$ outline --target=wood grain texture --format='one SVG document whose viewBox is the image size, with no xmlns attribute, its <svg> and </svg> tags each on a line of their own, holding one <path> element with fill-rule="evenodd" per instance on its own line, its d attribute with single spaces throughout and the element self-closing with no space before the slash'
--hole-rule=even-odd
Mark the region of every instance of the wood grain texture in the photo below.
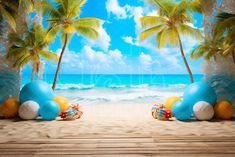
<svg viewBox="0 0 235 157">
<path fill-rule="evenodd" d="M 50 157 L 59 156 L 134 156 L 138 157 L 147 156 L 193 156 L 203 156 L 208 157 L 213 156 L 222 156 L 220 157 L 228 156 L 235 157 L 235 137 L 228 137 L 190 136 L 172 136 L 134 135 L 130 134 L 118 135 L 111 135 L 113 134 L 106 135 L 105 133 L 102 135 L 85 135 L 77 137 L 49 138 L 32 139 L 28 140 L 22 140 L 12 141 L 5 143 L 0 143 L 0 156 L 13 157 L 46 156 Z"/>
</svg>

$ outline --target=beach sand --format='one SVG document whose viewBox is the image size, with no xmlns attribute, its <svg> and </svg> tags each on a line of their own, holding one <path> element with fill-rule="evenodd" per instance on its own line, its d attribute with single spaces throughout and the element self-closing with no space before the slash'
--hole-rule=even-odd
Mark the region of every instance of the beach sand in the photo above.
<svg viewBox="0 0 235 157">
<path fill-rule="evenodd" d="M 173 119 L 172 121 L 160 121 L 152 118 L 150 112 L 151 104 L 136 104 L 130 103 L 128 104 L 107 104 L 85 105 L 81 107 L 84 114 L 81 119 L 73 121 L 61 121 L 59 118 L 54 121 L 42 121 L 38 120 L 34 121 L 8 120 L 1 120 L 0 127 L 0 143 L 12 141 L 22 141 L 31 139 L 46 138 L 63 138 L 67 137 L 74 138 L 84 135 L 93 135 L 110 134 L 123 135 L 127 134 L 136 135 L 149 135 L 158 136 L 162 135 L 169 136 L 202 136 L 225 137 L 235 137 L 235 121 L 212 121 L 214 122 L 201 121 L 181 122 Z"/>
</svg>

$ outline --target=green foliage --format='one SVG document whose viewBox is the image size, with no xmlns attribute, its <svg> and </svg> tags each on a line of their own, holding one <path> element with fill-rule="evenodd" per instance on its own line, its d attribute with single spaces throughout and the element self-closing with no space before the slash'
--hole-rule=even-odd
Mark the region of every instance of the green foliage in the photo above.
<svg viewBox="0 0 235 157">
<path fill-rule="evenodd" d="M 174 47 L 179 45 L 179 35 L 182 35 L 191 36 L 197 39 L 202 39 L 203 37 L 200 31 L 197 29 L 188 24 L 193 22 L 192 16 L 190 13 L 191 10 L 198 10 L 196 9 L 195 9 L 197 3 L 193 3 L 190 1 L 186 1 L 184 0 L 180 2 L 176 2 L 172 0 L 152 0 L 152 3 L 157 5 L 158 7 L 158 16 L 146 16 L 141 18 L 140 20 L 141 24 L 144 29 L 144 30 L 140 35 L 140 41 L 146 40 L 148 38 L 152 36 L 156 36 L 155 38 L 159 48 L 161 48 L 167 45 L 172 46 Z M 195 8 L 190 8 L 193 6 Z"/>
<path fill-rule="evenodd" d="M 206 40 L 199 45 L 192 51 L 191 56 L 192 59 L 197 59 L 203 57 L 207 60 L 218 55 L 222 57 L 226 57 L 230 54 L 234 55 L 235 51 L 235 15 L 223 12 L 217 15 L 217 20 L 214 26 L 212 33 L 212 39 L 210 40 Z"/>
<path fill-rule="evenodd" d="M 55 54 L 51 52 L 46 50 L 50 43 L 45 40 L 45 39 L 47 35 L 47 30 L 44 30 L 41 25 L 37 23 L 33 23 L 31 27 L 29 27 L 28 32 L 26 32 L 24 37 L 22 38 L 16 33 L 14 32 L 9 35 L 9 39 L 14 45 L 12 46 L 7 54 L 7 58 L 13 61 L 14 62 L 13 66 L 17 68 L 22 68 L 26 65 L 31 62 L 36 63 L 40 63 L 40 57 L 42 57 L 48 60 L 54 61 L 54 62 L 58 61 L 58 56 Z"/>
<path fill-rule="evenodd" d="M 203 37 L 200 31 L 189 24 L 193 24 L 193 20 L 191 12 L 201 12 L 200 7 L 201 3 L 197 0 L 194 1 L 184 0 L 177 2 L 173 0 L 147 0 L 148 4 L 153 4 L 157 6 L 158 15 L 154 16 L 146 16 L 141 18 L 140 20 L 143 30 L 140 35 L 139 38 L 140 41 L 143 41 L 155 35 L 155 40 L 158 45 L 158 48 L 162 48 L 168 46 L 177 47 L 175 46 L 180 46 L 180 51 L 184 62 L 189 74 L 191 82 L 194 82 L 191 70 L 185 57 L 181 40 L 180 35 L 185 36 L 190 36 L 196 39 L 202 39 Z"/>
<path fill-rule="evenodd" d="M 221 54 L 225 56 L 229 54 L 235 53 L 235 14 L 233 14 L 222 12 L 217 15 L 217 21 L 214 29 L 215 29 L 214 35 L 214 39 L 217 40 L 223 40 L 224 50 Z"/>
<path fill-rule="evenodd" d="M 0 3 L 0 20 L 3 21 L 4 21 L 9 24 L 11 28 L 15 31 L 16 29 L 16 25 L 14 17 L 17 14 L 18 4 L 19 6 L 18 1 L 14 0 L 11 1 L 7 0 L 1 0 Z"/>
<path fill-rule="evenodd" d="M 52 88 L 55 89 L 60 67 L 64 52 L 69 41 L 72 35 L 76 33 L 77 34 L 84 37 L 89 39 L 96 40 L 98 37 L 98 29 L 100 26 L 100 20 L 96 18 L 80 18 L 81 8 L 83 7 L 87 0 L 54 0 L 52 1 L 56 4 L 53 6 L 45 0 L 42 0 L 41 5 L 40 4 L 42 12 L 43 10 L 43 15 L 45 15 L 49 16 L 48 22 L 49 22 L 50 27 L 48 31 L 48 35 L 46 38 L 47 41 L 52 41 L 60 31 L 61 37 L 61 39 L 63 46 L 60 56 Z"/>
<path fill-rule="evenodd" d="M 191 58 L 193 59 L 197 59 L 203 57 L 204 57 L 205 60 L 209 60 L 212 57 L 216 56 L 216 54 L 221 54 L 222 50 L 222 41 L 211 40 L 207 40 L 203 42 L 202 42 L 196 47 L 195 47 L 191 53 Z"/>
<path fill-rule="evenodd" d="M 41 1 L 41 8 L 43 11 L 43 15 L 48 15 L 49 17 L 48 21 L 50 25 L 48 32 L 50 35 L 48 39 L 50 42 L 50 40 L 54 40 L 53 35 L 54 37 L 60 32 L 62 33 L 62 36 L 64 36 L 63 34 L 67 34 L 68 36 L 72 36 L 72 34 L 77 33 L 82 36 L 90 39 L 94 39 L 94 40 L 98 38 L 98 34 L 97 30 L 100 26 L 100 22 L 99 19 L 95 18 L 80 18 L 81 8 L 86 2 L 86 0 L 54 0 L 55 6 L 53 6 L 48 2 L 45 0 Z M 62 37 L 62 42 L 64 38 Z"/>
</svg>

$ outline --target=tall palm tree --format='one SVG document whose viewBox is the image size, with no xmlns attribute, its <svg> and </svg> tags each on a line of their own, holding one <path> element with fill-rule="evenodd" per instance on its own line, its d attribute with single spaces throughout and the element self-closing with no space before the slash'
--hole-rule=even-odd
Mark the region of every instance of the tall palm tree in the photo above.
<svg viewBox="0 0 235 157">
<path fill-rule="evenodd" d="M 194 3 L 194 8 L 192 8 L 192 3 L 191 3 L 187 1 L 176 2 L 172 0 L 152 0 L 153 3 L 158 6 L 158 15 L 154 16 L 147 16 L 140 18 L 141 24 L 144 30 L 140 35 L 140 41 L 146 40 L 148 38 L 154 36 L 159 48 L 161 48 L 167 46 L 167 45 L 175 47 L 179 45 L 181 54 L 189 75 L 191 83 L 195 82 L 194 81 L 191 70 L 189 66 L 183 50 L 183 45 L 181 39 L 181 35 L 189 35 L 198 39 L 202 39 L 202 35 L 199 30 L 189 25 L 189 24 L 193 22 L 192 16 L 190 13 L 191 9 L 197 10 L 197 8 L 195 4 Z"/>
<path fill-rule="evenodd" d="M 34 78 L 35 72 L 39 73 L 41 61 L 41 57 L 45 59 L 50 60 L 55 62 L 58 61 L 58 56 L 54 53 L 51 52 L 47 50 L 48 45 L 49 46 L 50 42 L 47 42 L 45 39 L 47 35 L 47 30 L 44 30 L 41 25 L 37 23 L 33 23 L 31 27 L 28 30 L 24 38 L 19 37 L 16 33 L 11 33 L 9 36 L 9 40 L 15 44 L 12 46 L 7 54 L 8 59 L 13 61 L 13 66 L 18 68 L 22 68 L 29 63 L 33 63 L 33 66 L 31 79 L 34 80 Z"/>
<path fill-rule="evenodd" d="M 60 32 L 61 32 L 61 36 L 63 45 L 55 75 L 53 84 L 52 88 L 55 89 L 59 72 L 61 64 L 62 58 L 70 38 L 74 33 L 76 33 L 80 35 L 89 39 L 93 39 L 94 40 L 98 38 L 98 34 L 97 30 L 100 26 L 100 20 L 96 18 L 80 18 L 81 8 L 86 2 L 88 0 L 54 0 L 52 1 L 56 4 L 52 6 L 50 3 L 46 2 L 48 1 L 43 1 L 42 5 L 41 5 L 44 11 L 44 15 L 49 15 L 49 17 L 48 21 L 50 25 L 50 27 L 48 32 L 49 38 L 47 39 L 52 40 L 51 38 L 54 34 L 54 36 Z"/>
</svg>

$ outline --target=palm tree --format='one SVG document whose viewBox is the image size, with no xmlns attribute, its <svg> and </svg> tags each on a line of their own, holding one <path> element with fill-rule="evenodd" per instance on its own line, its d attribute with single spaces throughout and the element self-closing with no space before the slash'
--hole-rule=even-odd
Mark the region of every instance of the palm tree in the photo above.
<svg viewBox="0 0 235 157">
<path fill-rule="evenodd" d="M 217 17 L 217 22 L 216 20 L 214 31 L 215 29 L 214 39 L 217 40 L 223 40 L 224 47 L 224 51 L 221 53 L 225 56 L 229 54 L 232 54 L 234 64 L 235 62 L 235 14 L 228 13 L 222 12 L 223 13 L 219 13 L 216 17 Z"/>
<path fill-rule="evenodd" d="M 223 53 L 224 48 L 223 47 L 223 40 L 204 40 L 206 41 L 202 42 L 196 47 L 192 50 L 191 55 L 191 59 L 197 59 L 203 57 L 204 57 L 204 59 L 208 61 L 209 59 L 213 57 L 216 62 L 216 56 L 219 55 L 223 56 L 222 51 Z"/>
<path fill-rule="evenodd" d="M 174 1 L 164 0 L 152 0 L 153 3 L 158 6 L 158 9 L 159 15 L 153 16 L 147 16 L 140 18 L 141 24 L 144 30 L 140 35 L 140 41 L 146 40 L 148 38 L 154 36 L 159 48 L 161 48 L 167 46 L 167 45 L 175 47 L 179 45 L 181 54 L 189 75 L 191 83 L 195 82 L 194 81 L 191 70 L 189 66 L 183 50 L 183 47 L 180 34 L 181 35 L 189 35 L 198 39 L 202 39 L 202 35 L 199 30 L 189 25 L 189 24 L 193 22 L 192 16 L 189 12 L 192 10 L 198 10 L 195 4 L 193 4 L 187 1 L 182 1 L 178 3 Z M 191 7 L 194 6 L 194 8 Z"/>
<path fill-rule="evenodd" d="M 234 14 L 224 13 L 220 13 L 216 16 L 217 20 L 214 27 L 212 29 L 212 39 L 208 39 L 203 42 L 194 49 L 191 54 L 191 58 L 193 59 L 197 59 L 201 57 L 203 57 L 207 60 L 209 60 L 212 56 L 216 61 L 216 56 L 219 55 L 222 57 L 225 57 L 232 53 L 233 62 L 235 63 L 235 25 L 234 27 L 235 21 L 235 16 Z"/>
<path fill-rule="evenodd" d="M 59 72 L 61 64 L 62 58 L 70 38 L 74 33 L 76 33 L 89 39 L 93 39 L 94 40 L 98 38 L 98 34 L 97 30 L 100 26 L 100 22 L 99 19 L 95 18 L 80 18 L 81 8 L 86 2 L 86 0 L 54 0 L 55 5 L 52 6 L 51 4 L 46 1 L 43 1 L 42 6 L 42 7 L 44 11 L 44 15 L 49 15 L 49 17 L 48 21 L 50 25 L 50 27 L 48 32 L 49 38 L 50 36 L 49 40 L 53 40 L 51 38 L 54 34 L 54 36 L 60 32 L 61 32 L 61 36 L 63 45 L 55 75 L 53 84 L 52 88 L 55 89 Z"/>
<path fill-rule="evenodd" d="M 41 61 L 41 57 L 48 60 L 55 61 L 55 63 L 58 59 L 58 56 L 55 54 L 45 49 L 49 46 L 50 42 L 47 42 L 45 39 L 47 35 L 47 30 L 44 30 L 41 25 L 37 23 L 33 23 L 31 27 L 29 27 L 29 29 L 24 38 L 19 37 L 16 33 L 11 33 L 9 36 L 9 40 L 15 44 L 12 46 L 7 54 L 8 59 L 13 61 L 13 66 L 18 68 L 22 68 L 26 65 L 31 62 L 33 63 L 33 66 L 31 80 L 35 80 L 34 79 L 35 72 L 39 73 Z"/>
</svg>

